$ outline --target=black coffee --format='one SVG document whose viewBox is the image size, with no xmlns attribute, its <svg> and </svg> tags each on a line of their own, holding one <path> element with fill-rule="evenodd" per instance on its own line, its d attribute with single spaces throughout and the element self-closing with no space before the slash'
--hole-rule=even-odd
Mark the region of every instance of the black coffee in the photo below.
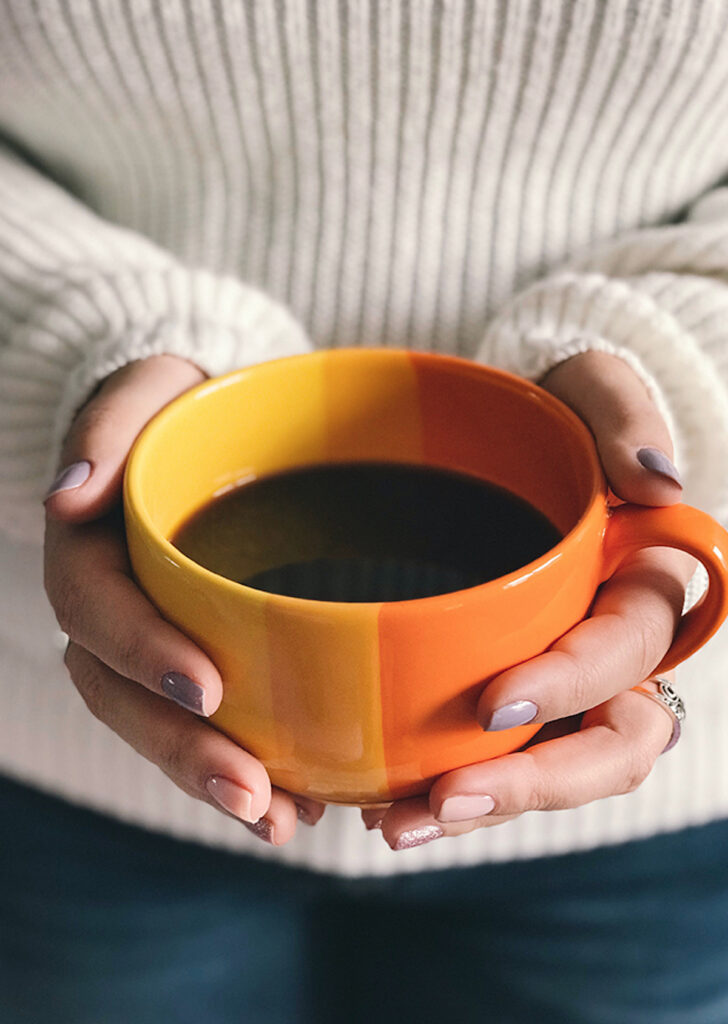
<svg viewBox="0 0 728 1024">
<path fill-rule="evenodd" d="M 358 463 L 307 467 L 253 480 L 217 497 L 191 517 L 173 537 L 173 543 L 186 555 L 217 574 L 265 591 L 308 599 L 346 601 L 395 601 L 431 596 L 471 587 L 513 571 L 547 552 L 562 536 L 540 511 L 507 491 L 466 475 L 416 466 L 380 463 Z"/>
</svg>

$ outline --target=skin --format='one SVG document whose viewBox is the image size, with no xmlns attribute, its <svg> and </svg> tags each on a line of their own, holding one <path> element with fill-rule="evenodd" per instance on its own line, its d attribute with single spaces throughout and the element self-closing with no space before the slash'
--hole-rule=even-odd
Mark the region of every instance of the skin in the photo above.
<svg viewBox="0 0 728 1024">
<path fill-rule="evenodd" d="M 221 701 L 223 683 L 214 665 L 194 643 L 162 619 L 131 580 L 119 511 L 123 466 L 136 435 L 163 405 L 204 379 L 198 367 L 175 356 L 157 356 L 129 365 L 110 376 L 76 417 L 64 446 L 62 467 L 87 459 L 92 469 L 86 481 L 47 498 L 45 587 L 62 629 L 70 639 L 65 661 L 72 679 L 91 712 L 169 776 L 185 792 L 250 825 L 263 840 L 280 846 L 293 837 L 299 820 L 313 825 L 323 815 L 323 805 L 273 788 L 260 762 L 162 693 L 161 676 L 171 670 L 185 674 L 203 689 L 205 715 L 213 714 Z M 448 773 L 437 781 L 428 795 L 362 814 L 366 827 L 379 827 L 392 849 L 426 825 L 431 837 L 455 835 L 507 821 L 527 810 L 571 807 L 634 789 L 647 775 L 671 735 L 671 719 L 657 704 L 628 690 L 647 678 L 669 647 L 682 607 L 684 588 L 694 568 L 694 560 L 680 552 L 656 549 L 636 555 L 600 588 L 591 615 L 544 654 L 503 673 L 487 686 L 478 705 L 478 720 L 486 727 L 494 711 L 514 701 L 531 700 L 540 709 L 534 721 L 553 722 L 528 750 Z M 641 447 L 655 447 L 672 458 L 670 433 L 638 377 L 620 359 L 601 353 L 586 353 L 560 364 L 541 384 L 570 405 L 592 429 L 611 489 L 622 499 L 646 505 L 667 505 L 681 500 L 681 486 L 641 467 L 635 455 Z M 465 797 L 491 796 L 493 811 L 464 817 Z M 232 781 L 224 809 L 207 788 L 211 777 Z"/>
</svg>

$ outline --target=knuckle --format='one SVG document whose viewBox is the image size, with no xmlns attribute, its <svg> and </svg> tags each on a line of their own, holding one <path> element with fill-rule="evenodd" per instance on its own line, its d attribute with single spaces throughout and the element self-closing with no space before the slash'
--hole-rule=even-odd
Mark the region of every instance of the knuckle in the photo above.
<svg viewBox="0 0 728 1024">
<path fill-rule="evenodd" d="M 193 774 L 190 770 L 190 766 L 195 764 L 198 759 L 198 753 L 199 743 L 191 739 L 186 730 L 170 729 L 162 739 L 157 762 L 167 775 L 193 795 L 199 795 L 202 788 L 191 784 L 193 780 Z"/>
<path fill-rule="evenodd" d="M 539 781 L 537 786 L 533 788 L 527 809 L 538 810 L 548 810 L 553 809 L 559 806 L 558 795 L 558 788 L 554 779 L 544 775 Z"/>
<path fill-rule="evenodd" d="M 71 433 L 76 437 L 92 434 L 103 433 L 115 429 L 116 417 L 113 406 L 102 398 L 96 398 L 88 403 L 78 414 L 73 424 Z"/>
<path fill-rule="evenodd" d="M 628 761 L 626 778 L 623 790 L 624 793 L 630 793 L 636 791 L 648 777 L 652 768 L 652 759 L 641 750 L 635 752 Z"/>
<path fill-rule="evenodd" d="M 640 681 L 647 677 L 652 671 L 669 645 L 670 637 L 666 631 L 664 616 L 659 616 L 654 609 L 650 610 L 643 609 L 640 615 L 635 617 L 632 621 L 633 640 L 635 659 L 638 666 L 637 677 Z"/>
<path fill-rule="evenodd" d="M 104 711 L 106 690 L 99 672 L 94 670 L 94 666 L 89 659 L 81 657 L 81 651 L 77 654 L 67 652 L 66 660 L 71 678 L 87 708 L 94 717 L 101 721 L 105 721 L 105 715 Z"/>
<path fill-rule="evenodd" d="M 153 759 L 166 775 L 180 788 L 189 795 L 205 802 L 210 802 L 210 796 L 205 783 L 217 770 L 217 762 L 210 744 L 209 730 L 195 723 L 189 723 L 182 727 L 177 726 L 169 728 L 158 747 L 156 755 Z"/>
<path fill-rule="evenodd" d="M 566 644 L 559 648 L 559 654 L 563 657 L 568 681 L 566 691 L 569 695 L 569 702 L 571 713 L 587 710 L 594 706 L 601 698 L 595 698 L 594 694 L 599 692 L 599 670 L 597 666 L 589 661 L 579 657 Z"/>
<path fill-rule="evenodd" d="M 143 659 L 146 646 L 143 633 L 132 630 L 128 630 L 121 636 L 117 638 L 117 655 L 120 674 L 128 678 L 139 679 L 140 672 L 139 667 Z"/>
<path fill-rule="evenodd" d="M 518 759 L 522 761 L 518 766 L 515 798 L 513 810 L 517 812 L 532 810 L 546 810 L 555 805 L 557 793 L 556 781 L 547 773 L 540 769 L 534 757 L 528 752 L 524 752 Z"/>
<path fill-rule="evenodd" d="M 77 630 L 77 623 L 83 615 L 84 589 L 78 585 L 78 580 L 72 571 L 65 569 L 47 579 L 46 591 L 60 628 L 70 637 L 75 637 Z"/>
</svg>

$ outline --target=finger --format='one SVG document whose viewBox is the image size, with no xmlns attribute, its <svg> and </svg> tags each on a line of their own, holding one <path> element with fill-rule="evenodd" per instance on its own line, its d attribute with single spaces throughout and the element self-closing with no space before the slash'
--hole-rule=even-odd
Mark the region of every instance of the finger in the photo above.
<svg viewBox="0 0 728 1024">
<path fill-rule="evenodd" d="M 417 798 L 363 808 L 360 813 L 366 829 L 370 831 L 383 828 L 385 816 L 388 816 L 388 833 L 399 835 L 402 830 L 411 832 L 418 822 L 420 826 L 437 824 L 431 816 L 426 798 Z M 550 738 L 563 735 L 577 728 L 581 721 L 581 715 L 570 719 L 563 719 L 545 726 L 537 735 Z M 503 820 L 511 820 L 510 817 L 504 819 L 496 818 L 490 823 L 499 823 Z M 391 807 L 393 813 L 387 814 Z M 412 837 L 406 836 L 405 842 Z"/>
<path fill-rule="evenodd" d="M 398 850 L 420 845 L 445 834 L 442 830 L 442 824 L 435 819 L 431 812 L 428 797 L 418 797 L 362 809 L 361 816 L 367 830 L 386 829 L 385 837 L 393 849 Z M 563 735 L 576 729 L 581 722 L 581 715 L 571 719 L 566 719 L 547 725 L 539 735 L 554 737 Z M 472 830 L 468 823 L 448 825 L 447 835 L 462 834 Z M 514 818 L 519 815 L 489 815 L 488 825 L 501 824 Z"/>
<path fill-rule="evenodd" d="M 381 828 L 382 822 L 385 814 L 390 804 L 382 804 L 377 806 L 362 808 L 360 813 L 365 828 L 369 831 Z"/>
<path fill-rule="evenodd" d="M 310 798 L 295 794 L 293 798 L 296 807 L 297 817 L 303 824 L 310 826 L 316 825 L 325 812 L 325 805 L 317 801 Z"/>
<path fill-rule="evenodd" d="M 648 677 L 670 646 L 682 611 L 685 586 L 692 570 L 692 559 L 682 552 L 652 549 L 640 552 L 622 566 L 599 590 L 589 618 L 581 622 L 552 645 L 545 653 L 504 672 L 488 683 L 478 703 L 477 716 L 482 727 L 492 732 L 530 722 L 551 722 L 593 708 L 618 692 Z"/>
<path fill-rule="evenodd" d="M 450 824 L 471 820 L 476 828 L 486 824 L 493 815 L 517 814 L 532 810 L 557 810 L 575 807 L 609 796 L 633 791 L 644 781 L 672 735 L 672 722 L 669 714 L 653 701 L 629 689 L 617 695 L 585 715 L 579 732 L 532 746 L 527 750 L 456 770 L 438 780 L 432 788 L 429 801 L 430 810 L 446 833 Z"/>
<path fill-rule="evenodd" d="M 158 766 L 185 792 L 247 822 L 257 821 L 268 812 L 271 802 L 271 788 L 267 773 L 261 763 L 221 733 L 169 702 L 163 700 L 120 676 L 89 652 L 71 642 L 66 653 L 66 664 L 72 679 L 92 714 L 110 728 L 144 757 Z"/>
<path fill-rule="evenodd" d="M 678 472 L 672 462 L 673 446 L 667 426 L 641 380 L 622 359 L 602 352 L 588 352 L 571 358 L 558 365 L 541 382 L 542 386 L 571 407 L 589 426 L 594 436 L 605 473 L 613 492 L 623 500 L 645 505 L 669 505 L 680 501 L 682 488 Z"/>
<path fill-rule="evenodd" d="M 119 497 L 124 468 L 129 451 L 136 437 L 147 422 L 168 402 L 204 379 L 202 371 L 184 359 L 166 355 L 153 357 L 130 364 L 111 375 L 76 417 L 67 436 L 62 453 L 60 470 L 46 497 L 46 509 L 49 516 L 71 522 L 81 522 L 96 518 L 108 511 Z"/>
<path fill-rule="evenodd" d="M 295 833 L 298 818 L 297 807 L 290 795 L 279 789 L 273 788 L 270 805 L 264 816 L 254 823 L 246 823 L 246 828 L 254 835 L 262 841 L 270 845 L 279 846 L 289 841 Z"/>
<path fill-rule="evenodd" d="M 76 643 L 85 648 L 124 678 L 135 681 L 156 694 L 171 698 L 188 710 L 207 716 L 216 711 L 222 699 L 223 688 L 219 672 L 212 662 L 191 640 L 162 618 L 131 579 L 124 545 L 115 523 L 104 520 L 80 526 L 49 520 L 46 533 L 45 562 L 45 587 L 62 630 Z"/>
<path fill-rule="evenodd" d="M 417 847 L 444 837 L 451 837 L 472 831 L 481 825 L 473 822 L 444 823 L 437 820 L 432 813 L 426 796 L 395 802 L 385 814 L 381 826 L 383 837 L 393 851 L 399 851 Z M 486 823 L 490 827 L 511 820 L 518 815 L 492 815 Z"/>
<path fill-rule="evenodd" d="M 260 840 L 270 845 L 279 846 L 289 841 L 295 833 L 298 820 L 310 826 L 315 825 L 325 812 L 325 806 L 316 801 L 296 795 L 295 797 L 279 788 L 273 788 L 270 805 L 265 815 L 255 822 L 245 823 L 248 830 Z"/>
</svg>

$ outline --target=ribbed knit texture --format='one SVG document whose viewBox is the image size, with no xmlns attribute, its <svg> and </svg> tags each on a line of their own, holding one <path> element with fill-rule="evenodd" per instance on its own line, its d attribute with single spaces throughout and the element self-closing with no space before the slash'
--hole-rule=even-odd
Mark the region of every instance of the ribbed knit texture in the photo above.
<svg viewBox="0 0 728 1024">
<path fill-rule="evenodd" d="M 379 344 L 461 354 L 537 378 L 561 358 L 592 348 L 618 353 L 640 373 L 674 429 L 687 499 L 723 516 L 728 508 L 728 190 L 719 187 L 728 174 L 728 6 L 718 0 L 452 0 L 448 2 L 254 0 L 0 0 L 0 383 L 0 525 L 18 541 L 0 543 L 1 767 L 15 775 L 147 826 L 346 874 L 378 873 L 583 848 L 728 814 L 728 771 L 720 767 L 728 709 L 718 658 L 726 631 L 683 670 L 681 680 L 696 674 L 685 737 L 637 794 L 558 814 L 530 815 L 502 828 L 396 855 L 360 830 L 355 813 L 335 810 L 281 851 L 272 851 L 205 805 L 196 804 L 89 716 L 64 675 L 38 571 L 39 505 L 72 414 L 99 380 L 126 362 L 160 351 L 186 356 L 211 373 L 315 347 Z"/>
</svg>

